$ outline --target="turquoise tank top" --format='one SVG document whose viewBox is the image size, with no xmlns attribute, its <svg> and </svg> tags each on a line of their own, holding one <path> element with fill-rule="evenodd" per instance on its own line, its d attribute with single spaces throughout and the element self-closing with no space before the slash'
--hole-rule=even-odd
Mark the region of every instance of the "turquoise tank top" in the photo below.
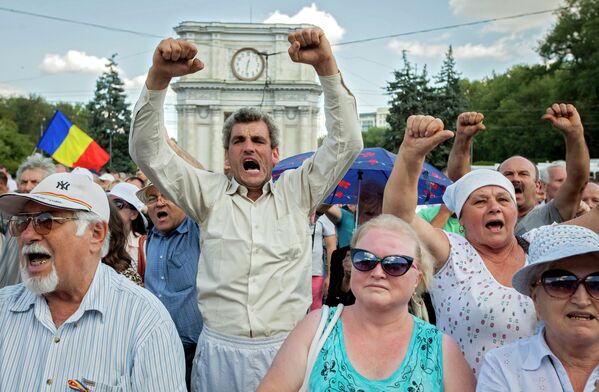
<svg viewBox="0 0 599 392">
<path fill-rule="evenodd" d="M 341 318 L 339 318 L 320 352 L 310 375 L 308 386 L 310 392 L 329 391 L 367 392 L 382 391 L 405 391 L 409 392 L 426 391 L 443 391 L 442 344 L 442 333 L 434 326 L 412 315 L 414 322 L 414 328 L 406 355 L 399 367 L 390 377 L 384 380 L 369 380 L 355 370 L 349 360 L 346 352 L 342 327 Z M 329 321 L 330 321 L 337 308 L 329 308 Z"/>
</svg>

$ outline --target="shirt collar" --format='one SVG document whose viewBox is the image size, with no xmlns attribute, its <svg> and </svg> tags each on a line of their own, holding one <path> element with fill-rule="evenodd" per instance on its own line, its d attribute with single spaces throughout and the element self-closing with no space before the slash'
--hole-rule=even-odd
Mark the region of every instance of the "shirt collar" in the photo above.
<svg viewBox="0 0 599 392">
<path fill-rule="evenodd" d="M 238 193 L 244 196 L 247 196 L 247 188 L 244 186 L 238 183 L 233 176 L 230 180 L 230 185 L 225 192 L 228 195 L 232 195 Z M 272 177 L 262 186 L 263 195 L 272 192 L 273 186 L 273 182 Z"/>
<path fill-rule="evenodd" d="M 541 328 L 537 334 L 531 338 L 531 343 L 528 347 L 528 351 L 523 361 L 522 366 L 523 369 L 533 371 L 539 369 L 541 366 L 543 359 L 547 356 L 554 358 L 556 357 L 551 351 L 546 342 L 544 336 L 544 328 Z"/>
<path fill-rule="evenodd" d="M 103 315 L 106 311 L 106 296 L 111 295 L 107 293 L 109 282 L 107 267 L 100 262 L 97 268 L 96 272 L 88 290 L 83 299 L 78 309 L 67 321 L 80 318 L 87 310 L 94 310 Z M 44 299 L 42 295 L 38 295 L 27 289 L 24 283 L 22 283 L 22 292 L 16 298 L 9 309 L 14 312 L 23 312 L 27 311 L 33 306 L 39 306 Z"/>
</svg>

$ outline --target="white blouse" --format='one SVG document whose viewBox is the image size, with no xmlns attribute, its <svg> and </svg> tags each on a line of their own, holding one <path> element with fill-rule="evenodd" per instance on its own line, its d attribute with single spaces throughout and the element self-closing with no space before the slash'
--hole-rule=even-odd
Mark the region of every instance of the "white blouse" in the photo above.
<svg viewBox="0 0 599 392">
<path fill-rule="evenodd" d="M 531 299 L 519 293 L 514 289 L 504 286 L 497 282 L 485 265 L 479 254 L 465 238 L 453 233 L 445 232 L 450 242 L 451 250 L 448 261 L 434 276 L 430 291 L 437 321 L 437 328 L 451 336 L 456 341 L 476 376 L 486 352 L 514 341 L 534 334 L 537 322 L 536 313 Z"/>
</svg>

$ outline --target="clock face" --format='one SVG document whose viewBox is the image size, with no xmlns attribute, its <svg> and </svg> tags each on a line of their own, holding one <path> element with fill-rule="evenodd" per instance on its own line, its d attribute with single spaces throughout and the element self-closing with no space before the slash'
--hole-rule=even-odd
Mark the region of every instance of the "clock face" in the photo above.
<svg viewBox="0 0 599 392">
<path fill-rule="evenodd" d="M 258 51 L 252 48 L 244 48 L 237 51 L 233 56 L 231 63 L 233 73 L 238 79 L 251 81 L 252 80 L 256 80 L 262 74 L 265 65 L 263 57 L 258 52 Z"/>
</svg>

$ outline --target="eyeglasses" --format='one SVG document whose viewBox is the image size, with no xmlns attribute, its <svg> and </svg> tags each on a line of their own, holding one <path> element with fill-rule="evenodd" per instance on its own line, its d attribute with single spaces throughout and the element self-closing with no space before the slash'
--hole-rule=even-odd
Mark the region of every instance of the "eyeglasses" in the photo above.
<svg viewBox="0 0 599 392">
<path fill-rule="evenodd" d="M 47 212 L 37 214 L 19 215 L 11 217 L 8 222 L 10 234 L 15 237 L 20 236 L 25 231 L 28 226 L 30 221 L 33 222 L 33 228 L 35 232 L 41 235 L 49 234 L 52 229 L 54 221 L 60 223 L 71 220 L 78 220 L 78 217 L 56 217 Z"/>
<path fill-rule="evenodd" d="M 595 299 L 599 299 L 599 271 L 590 274 L 579 279 L 574 273 L 566 270 L 556 269 L 545 271 L 541 276 L 541 278 L 532 286 L 541 285 L 549 296 L 560 299 L 566 299 L 575 294 L 580 284 L 583 284 L 589 296 Z"/>
<path fill-rule="evenodd" d="M 126 208 L 131 209 L 135 208 L 125 201 L 120 199 L 114 199 L 113 202 L 116 208 L 120 210 L 121 210 Z"/>
<path fill-rule="evenodd" d="M 356 249 L 351 249 L 351 255 L 352 265 L 358 270 L 364 272 L 373 270 L 379 262 L 384 272 L 391 276 L 403 276 L 413 265 L 415 269 L 417 267 L 413 264 L 414 258 L 409 256 L 401 255 L 390 255 L 380 259 L 370 252 L 360 249 L 354 248 Z"/>
</svg>

